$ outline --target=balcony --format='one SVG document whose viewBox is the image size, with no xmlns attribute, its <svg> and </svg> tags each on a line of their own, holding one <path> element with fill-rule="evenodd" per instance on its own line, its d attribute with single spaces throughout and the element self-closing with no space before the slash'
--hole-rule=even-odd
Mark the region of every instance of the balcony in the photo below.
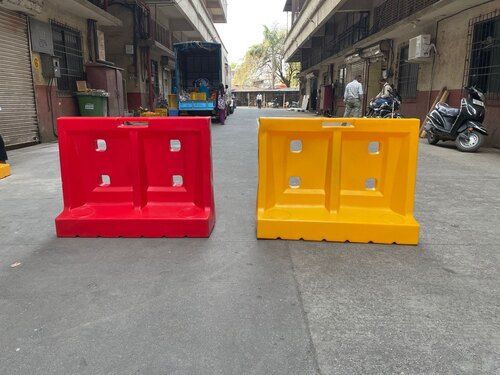
<svg viewBox="0 0 500 375">
<path fill-rule="evenodd" d="M 349 49 L 355 49 L 363 44 L 375 43 L 382 39 L 391 39 L 410 34 L 417 23 L 421 26 L 430 25 L 449 14 L 455 14 L 464 10 L 489 2 L 488 0 L 386 0 L 376 7 L 370 6 L 374 0 L 352 0 L 348 1 L 335 0 L 320 2 L 308 1 L 300 12 L 285 41 L 285 57 L 287 61 L 302 62 L 302 70 L 309 69 L 327 59 L 345 53 Z M 364 17 L 353 25 L 337 35 L 331 31 L 326 31 L 325 25 L 332 24 L 339 24 L 337 17 L 343 14 L 368 13 L 373 14 L 371 26 L 369 22 L 369 17 Z M 287 0 L 287 6 L 292 4 L 294 0 Z M 315 4 L 317 8 L 312 8 L 310 4 Z M 291 9 L 286 7 L 285 11 Z"/>
<path fill-rule="evenodd" d="M 154 41 L 159 43 L 163 46 L 171 50 L 172 48 L 171 37 L 170 33 L 165 27 L 161 26 L 158 22 L 154 21 L 152 21 L 152 37 Z"/>
<path fill-rule="evenodd" d="M 205 0 L 205 5 L 211 16 L 214 23 L 227 23 L 227 0 Z"/>
<path fill-rule="evenodd" d="M 212 19 L 212 15 L 206 5 L 206 3 L 222 3 L 226 4 L 225 0 L 144 0 L 150 9 L 156 13 L 156 19 L 160 21 L 166 20 L 164 24 L 168 23 L 170 32 L 178 34 L 182 33 L 182 41 L 187 40 L 196 40 L 214 42 L 222 42 L 216 30 Z"/>
<path fill-rule="evenodd" d="M 21 2 L 18 0 L 5 0 L 1 1 L 0 0 L 1 6 L 14 11 L 24 12 L 31 15 L 35 15 L 41 13 L 43 5 L 43 0 L 26 0 Z"/>
<path fill-rule="evenodd" d="M 302 3 L 300 0 L 287 0 L 285 7 L 285 11 L 292 11 L 292 17 L 293 23 L 285 42 L 285 59 L 289 61 L 294 60 L 299 50 L 316 32 L 326 20 L 330 18 L 334 11 L 341 6 L 344 0 L 316 1 L 307 0 Z"/>
<path fill-rule="evenodd" d="M 324 59 L 335 55 L 352 46 L 365 38 L 369 35 L 369 17 L 364 17 L 357 23 L 338 35 L 335 39 L 325 50 L 325 54 Z"/>
<path fill-rule="evenodd" d="M 153 13 L 147 7 L 140 6 L 135 9 L 136 16 L 139 21 L 136 26 L 138 35 L 139 35 L 142 43 L 150 46 L 155 45 L 166 52 L 172 53 L 172 48 L 171 33 L 168 29 L 158 22 L 158 19 L 162 19 L 162 13 L 157 12 Z"/>
<path fill-rule="evenodd" d="M 335 35 L 330 39 L 325 39 L 322 48 L 312 49 L 310 55 L 302 58 L 301 65 L 303 70 L 307 69 L 319 63 L 324 60 L 334 56 L 357 43 L 370 35 L 369 22 L 369 17 L 367 13 L 356 23 L 337 35 Z"/>
<path fill-rule="evenodd" d="M 96 1 L 82 0 L 52 0 L 52 4 L 58 9 L 64 12 L 66 12 L 81 18 L 92 19 L 98 22 L 102 26 L 120 26 L 122 25 L 121 21 L 96 4 L 95 6 Z"/>
<path fill-rule="evenodd" d="M 374 9 L 374 23 L 371 32 L 373 34 L 386 28 L 424 9 L 429 6 L 442 1 L 440 0 L 388 0 Z"/>
<path fill-rule="evenodd" d="M 309 40 L 317 35 L 322 25 L 334 19 L 339 15 L 343 14 L 366 13 L 371 12 L 374 20 L 370 26 L 368 18 L 362 20 L 335 37 L 334 40 L 328 40 L 323 46 L 322 60 L 338 54 L 362 40 L 390 27 L 408 18 L 419 16 L 423 20 L 426 16 L 421 14 L 432 8 L 442 9 L 454 4 L 457 9 L 465 6 L 466 4 L 458 5 L 457 0 L 387 0 L 374 8 L 374 0 L 353 0 L 347 1 L 337 0 L 321 2 L 308 1 L 298 8 L 292 8 L 301 0 L 287 0 L 284 11 L 294 11 L 299 10 L 285 42 L 285 58 L 289 61 L 296 61 L 303 60 L 303 66 L 311 66 L 317 64 L 317 57 L 310 54 L 304 59 L 303 49 L 308 50 Z M 463 0 L 468 3 L 481 2 L 485 0 Z M 439 2 L 441 7 L 431 7 Z"/>
<path fill-rule="evenodd" d="M 306 1 L 307 0 L 287 0 L 284 8 L 284 12 L 288 12 L 291 13 L 291 22 L 292 26 L 295 23 L 299 16 Z"/>
</svg>

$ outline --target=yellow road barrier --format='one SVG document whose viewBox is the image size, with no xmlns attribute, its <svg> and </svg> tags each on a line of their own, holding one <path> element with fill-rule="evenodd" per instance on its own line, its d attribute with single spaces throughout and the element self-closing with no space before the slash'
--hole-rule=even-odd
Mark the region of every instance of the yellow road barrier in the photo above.
<svg viewBox="0 0 500 375">
<path fill-rule="evenodd" d="M 413 216 L 418 146 L 419 121 L 415 119 L 362 119 L 292 118 L 261 118 L 259 129 L 259 180 L 257 204 L 257 237 L 264 239 L 322 240 L 343 242 L 417 244 L 419 236 L 419 225 Z"/>
<path fill-rule="evenodd" d="M 7 163 L 0 163 L 0 179 L 2 179 L 6 177 L 10 176 L 11 172 L 10 165 Z"/>
</svg>

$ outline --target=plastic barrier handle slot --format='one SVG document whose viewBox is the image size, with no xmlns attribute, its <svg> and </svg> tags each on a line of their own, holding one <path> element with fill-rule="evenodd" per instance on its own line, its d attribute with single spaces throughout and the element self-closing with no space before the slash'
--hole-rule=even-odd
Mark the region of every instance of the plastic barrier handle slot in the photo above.
<svg viewBox="0 0 500 375">
<path fill-rule="evenodd" d="M 322 123 L 322 127 L 325 128 L 341 127 L 343 128 L 347 127 L 354 128 L 354 125 L 350 122 L 342 122 L 336 121 L 338 122 L 330 121 L 326 121 Z"/>
<path fill-rule="evenodd" d="M 130 127 L 147 127 L 149 126 L 149 122 L 147 121 L 125 121 L 119 126 L 121 127 L 125 126 Z"/>
</svg>

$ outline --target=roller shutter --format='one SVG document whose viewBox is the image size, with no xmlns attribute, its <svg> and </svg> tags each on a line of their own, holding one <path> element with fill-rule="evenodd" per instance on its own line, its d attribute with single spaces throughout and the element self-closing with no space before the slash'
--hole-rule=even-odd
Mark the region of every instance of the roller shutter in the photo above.
<svg viewBox="0 0 500 375">
<path fill-rule="evenodd" d="M 0 132 L 7 146 L 20 145 L 38 141 L 38 133 L 37 118 L 29 47 L 27 19 L 25 15 L 0 8 L 0 128 Z"/>
</svg>

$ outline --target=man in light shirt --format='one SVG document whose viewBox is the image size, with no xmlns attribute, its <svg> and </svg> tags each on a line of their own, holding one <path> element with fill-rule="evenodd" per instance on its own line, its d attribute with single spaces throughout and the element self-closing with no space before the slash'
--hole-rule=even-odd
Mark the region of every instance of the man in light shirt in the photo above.
<svg viewBox="0 0 500 375">
<path fill-rule="evenodd" d="M 256 97 L 257 105 L 260 110 L 262 106 L 262 95 L 259 93 Z"/>
<path fill-rule="evenodd" d="M 344 101 L 346 105 L 344 117 L 361 117 L 361 108 L 363 97 L 363 89 L 361 81 L 363 76 L 357 75 L 353 81 L 348 84 L 345 89 L 344 97 Z"/>
<path fill-rule="evenodd" d="M 376 97 L 376 99 L 383 98 L 383 99 L 387 99 L 391 98 L 392 92 L 393 94 L 393 89 L 391 85 L 389 84 L 385 78 L 381 78 L 379 81 L 380 86 L 382 87 L 381 91 Z"/>
<path fill-rule="evenodd" d="M 392 100 L 393 90 L 392 86 L 388 83 L 386 79 L 382 78 L 379 82 L 381 87 L 382 87 L 381 92 L 376 96 L 375 100 L 374 100 L 377 106 L 380 106 L 386 103 L 386 102 L 390 105 L 392 105 Z"/>
</svg>

